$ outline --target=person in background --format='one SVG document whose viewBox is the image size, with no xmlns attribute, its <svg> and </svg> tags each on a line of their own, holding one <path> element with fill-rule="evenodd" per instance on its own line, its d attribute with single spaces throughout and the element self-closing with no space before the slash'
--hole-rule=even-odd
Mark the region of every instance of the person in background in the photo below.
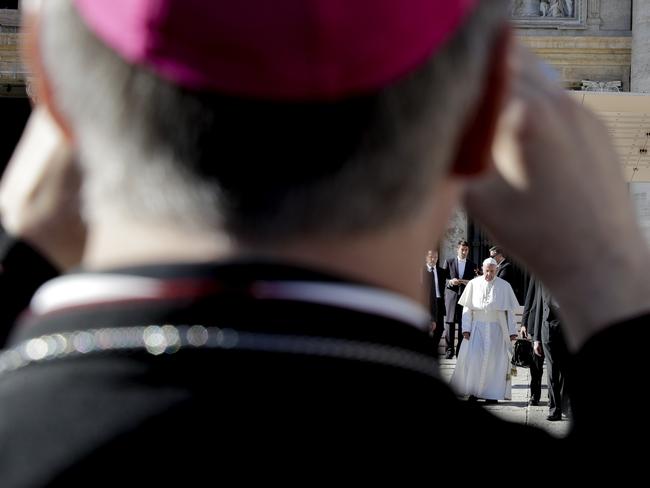
<svg viewBox="0 0 650 488">
<path fill-rule="evenodd" d="M 530 313 L 534 318 L 535 326 L 532 336 L 534 341 L 534 355 L 543 358 L 546 364 L 549 405 L 548 421 L 559 421 L 570 416 L 571 409 L 570 404 L 570 357 L 564 336 L 559 304 L 550 294 L 547 288 L 535 279 L 531 279 L 528 293 L 532 295 L 532 307 Z"/>
<path fill-rule="evenodd" d="M 535 294 L 536 286 L 536 280 L 531 276 L 528 286 L 525 301 L 520 330 L 520 335 L 524 338 L 532 341 L 541 325 L 541 309 L 536 306 Z M 541 389 L 544 360 L 543 352 L 538 348 L 536 353 L 533 354 L 533 360 L 529 366 L 530 376 L 530 392 L 529 405 L 534 406 L 538 406 L 541 398 Z"/>
<path fill-rule="evenodd" d="M 446 270 L 438 265 L 438 250 L 428 250 L 425 257 L 424 277 L 423 282 L 426 295 L 426 299 L 431 316 L 431 334 L 435 352 L 437 353 L 439 344 L 444 328 L 445 307 L 444 294 L 446 279 Z"/>
<path fill-rule="evenodd" d="M 517 278 L 513 265 L 506 257 L 501 247 L 497 246 L 493 246 L 489 251 L 490 257 L 496 260 L 497 264 L 497 277 L 503 279 L 509 283 L 518 298 L 518 300 L 520 296 L 519 280 Z"/>
<path fill-rule="evenodd" d="M 483 262 L 482 275 L 470 281 L 459 300 L 459 304 L 463 306 L 462 327 L 464 339 L 451 380 L 451 385 L 460 396 L 469 396 L 469 401 L 475 401 L 479 398 L 485 399 L 487 403 L 496 403 L 500 400 L 511 399 L 511 377 L 512 341 L 517 338 L 515 310 L 519 305 L 509 284 L 496 276 L 497 264 L 494 259 L 488 258 Z"/>
<path fill-rule="evenodd" d="M 468 258 L 469 248 L 469 243 L 465 240 L 460 240 L 457 245 L 457 256 L 447 260 L 444 267 L 446 271 L 447 277 L 445 293 L 445 341 L 446 359 L 452 359 L 455 353 L 457 357 L 463 338 L 461 325 L 462 315 L 462 308 L 458 303 L 458 299 L 462 294 L 467 283 L 475 277 L 475 271 L 476 265 Z"/>
</svg>

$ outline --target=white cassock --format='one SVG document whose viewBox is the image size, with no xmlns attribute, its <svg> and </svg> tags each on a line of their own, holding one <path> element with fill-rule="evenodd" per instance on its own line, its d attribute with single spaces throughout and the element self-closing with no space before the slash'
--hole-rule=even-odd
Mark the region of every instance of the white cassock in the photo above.
<svg viewBox="0 0 650 488">
<path fill-rule="evenodd" d="M 480 398 L 498 400 L 511 399 L 511 383 L 510 379 L 512 351 L 512 346 L 509 336 L 517 334 L 516 327 L 515 310 L 519 305 L 510 284 L 497 276 L 490 283 L 480 276 L 470 281 L 457 303 L 463 306 L 462 325 L 462 332 L 470 332 L 470 338 L 462 342 L 450 384 L 460 396 L 473 395 Z"/>
</svg>

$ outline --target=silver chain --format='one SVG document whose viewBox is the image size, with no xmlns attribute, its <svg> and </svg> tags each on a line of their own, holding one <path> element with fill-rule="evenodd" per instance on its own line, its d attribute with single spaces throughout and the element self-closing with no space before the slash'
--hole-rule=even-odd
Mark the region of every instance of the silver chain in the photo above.
<svg viewBox="0 0 650 488">
<path fill-rule="evenodd" d="M 200 325 L 150 325 L 121 328 L 102 328 L 51 334 L 26 340 L 11 348 L 0 353 L 0 375 L 23 368 L 31 364 L 84 356 L 105 352 L 126 351 L 143 351 L 153 356 L 175 353 L 182 349 L 226 349 L 294 354 L 336 358 L 382 364 L 412 371 L 433 377 L 439 378 L 437 365 L 433 357 L 402 348 L 367 342 L 320 337 L 243 332 L 228 328 L 208 327 Z"/>
</svg>

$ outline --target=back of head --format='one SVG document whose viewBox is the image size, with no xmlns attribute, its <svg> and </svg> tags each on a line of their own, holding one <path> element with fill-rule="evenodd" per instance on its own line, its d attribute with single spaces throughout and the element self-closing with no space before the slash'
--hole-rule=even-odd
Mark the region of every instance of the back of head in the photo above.
<svg viewBox="0 0 650 488">
<path fill-rule="evenodd" d="M 255 0 L 233 3 L 213 0 L 115 1 L 62 0 L 44 3 L 41 45 L 45 69 L 53 86 L 54 102 L 71 126 L 85 175 L 84 208 L 89 220 L 129 218 L 171 222 L 189 229 L 222 226 L 238 241 L 257 244 L 276 243 L 327 234 L 331 236 L 373 231 L 410 217 L 455 156 L 460 135 L 481 92 L 489 50 L 504 19 L 503 2 L 463 0 L 453 1 L 360 2 L 353 7 L 346 2 L 285 0 L 271 3 Z M 154 4 L 160 10 L 154 43 L 133 25 L 150 14 Z M 201 20 L 202 8 L 210 22 Z"/>
<path fill-rule="evenodd" d="M 504 249 L 499 246 L 494 246 L 489 249 L 490 255 L 492 257 L 501 256 L 499 257 L 505 258 L 505 255 L 503 250 Z"/>
</svg>

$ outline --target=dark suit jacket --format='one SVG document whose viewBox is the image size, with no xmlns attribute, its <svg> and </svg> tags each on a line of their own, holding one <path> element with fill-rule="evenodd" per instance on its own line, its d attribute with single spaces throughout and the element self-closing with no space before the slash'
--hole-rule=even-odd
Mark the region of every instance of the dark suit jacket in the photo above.
<svg viewBox="0 0 650 488">
<path fill-rule="evenodd" d="M 514 277 L 511 263 L 505 260 L 499 265 L 497 273 L 497 277 L 501 278 L 508 282 L 513 287 L 513 282 Z"/>
<path fill-rule="evenodd" d="M 85 331 L 67 345 L 85 350 L 91 339 L 101 346 L 125 328 L 157 324 L 198 325 L 219 329 L 207 337 L 197 331 L 192 342 L 179 349 L 174 345 L 181 336 L 167 335 L 168 351 L 159 353 L 160 332 L 154 332 L 150 351 L 141 348 L 90 352 L 32 362 L 0 373 L 0 471 L 2 488 L 135 485 L 150 486 L 203 486 L 236 476 L 238 481 L 305 480 L 309 473 L 331 473 L 331 477 L 364 477 L 393 473 L 404 479 L 412 472 L 415 481 L 430 471 L 431 454 L 403 447 L 441 438 L 453 453 L 467 448 L 467 438 L 478 436 L 490 446 L 472 459 L 472 469 L 463 473 L 463 481 L 475 483 L 502 482 L 504 457 L 516 446 L 533 445 L 564 460 L 577 450 L 590 455 L 590 469 L 580 473 L 581 480 L 606 473 L 625 481 L 628 466 L 640 466 L 646 452 L 629 441 L 630 432 L 646 433 L 650 426 L 649 415 L 611 415 L 611 402 L 592 401 L 595 390 L 606 398 L 638 388 L 638 374 L 623 374 L 604 359 L 614 345 L 650 324 L 650 314 L 610 327 L 588 341 L 578 353 L 573 407 L 576 429 L 568 439 L 556 439 L 538 429 L 503 421 L 471 403 L 459 401 L 438 373 L 428 334 L 412 325 L 375 313 L 307 301 L 263 298 L 255 293 L 254 283 L 309 282 L 335 282 L 341 279 L 295 268 L 257 264 L 150 266 L 114 272 L 163 280 L 170 295 L 160 299 L 107 302 L 27 318 L 14 329 L 9 347 L 37 338 L 33 352 L 62 344 L 60 334 Z M 648 369 L 643 340 L 629 343 L 625 366 L 641 373 Z M 458 473 L 439 471 L 436 476 L 446 483 L 457 481 Z M 548 476 L 565 475 L 565 466 L 548 465 Z M 187 294 L 191 280 L 198 280 L 197 295 Z M 15 364 L 16 356 L 9 353 L 9 364 Z M 112 328 L 96 334 L 94 329 Z"/>
<path fill-rule="evenodd" d="M 513 268 L 512 263 L 504 259 L 498 268 L 497 277 L 503 279 L 509 283 L 518 299 L 521 300 L 520 292 L 519 281 L 516 276 Z"/>
<path fill-rule="evenodd" d="M 535 279 L 531 276 L 527 290 L 522 317 L 522 325 L 526 326 L 528 336 L 532 339 L 534 337 L 536 329 L 539 327 L 537 313 L 537 308 L 535 305 L 535 294 L 536 290 Z"/>
<path fill-rule="evenodd" d="M 453 286 L 450 282 L 453 278 L 457 278 L 466 280 L 470 280 L 474 278 L 477 265 L 467 258 L 463 275 L 459 277 L 458 263 L 457 258 L 451 258 L 446 261 L 445 268 L 447 271 L 447 281 L 445 293 L 445 303 L 446 311 L 445 322 L 455 322 L 460 323 L 462 319 L 462 308 L 456 305 L 465 288 L 465 285 L 459 285 Z"/>
<path fill-rule="evenodd" d="M 524 310 L 522 317 L 522 323 L 526 324 L 529 335 L 536 341 L 547 343 L 557 340 L 564 340 L 561 336 L 560 323 L 559 318 L 553 308 L 553 301 L 547 289 L 535 278 L 531 277 L 529 283 Z"/>
<path fill-rule="evenodd" d="M 445 304 L 444 304 L 447 270 L 437 265 L 435 267 L 437 272 L 438 280 L 438 292 L 441 298 L 440 302 L 436 298 L 436 291 L 434 286 L 435 282 L 433 271 L 429 271 L 425 265 L 423 269 L 424 277 L 425 291 L 427 298 L 428 307 L 431 314 L 432 320 L 439 321 L 439 317 L 444 317 L 445 313 Z M 442 324 L 437 325 L 442 326 Z"/>
</svg>

